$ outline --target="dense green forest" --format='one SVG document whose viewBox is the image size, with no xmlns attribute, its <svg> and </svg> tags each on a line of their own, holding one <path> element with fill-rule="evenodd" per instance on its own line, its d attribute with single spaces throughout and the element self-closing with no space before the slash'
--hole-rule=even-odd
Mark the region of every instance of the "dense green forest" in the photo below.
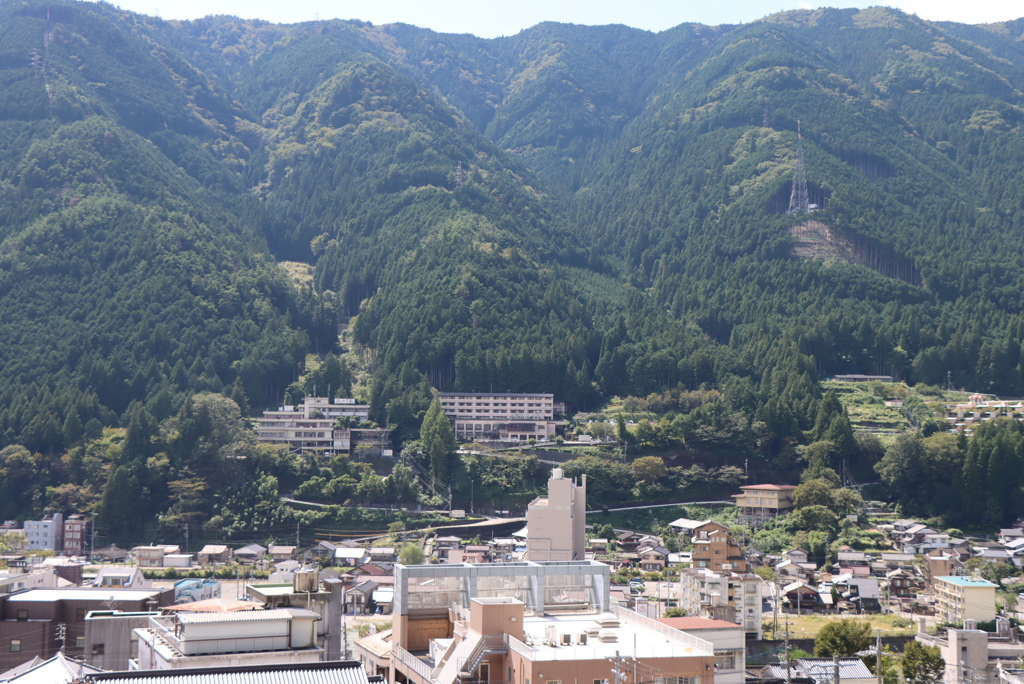
<svg viewBox="0 0 1024 684">
<path fill-rule="evenodd" d="M 437 33 L 407 25 L 335 20 L 283 25 L 223 16 L 173 23 L 97 3 L 0 0 L 0 441 L 6 469 L 31 474 L 5 499 L 4 516 L 22 518 L 49 508 L 104 507 L 146 491 L 152 500 L 111 519 L 110 529 L 179 524 L 189 498 L 205 500 L 202 517 L 216 513 L 210 495 L 228 472 L 203 472 L 181 430 L 199 397 L 221 396 L 249 414 L 305 391 L 306 354 L 344 359 L 333 393 L 356 391 L 370 401 L 374 422 L 392 426 L 400 445 L 416 440 L 434 389 L 552 391 L 574 411 L 594 411 L 611 396 L 632 397 L 658 425 L 622 436 L 643 448 L 683 452 L 724 484 L 742 461 L 757 475 L 794 480 L 824 452 L 827 467 L 884 483 L 880 495 L 907 508 L 981 526 L 1024 513 L 1018 434 L 981 435 L 952 452 L 924 410 L 918 440 L 885 448 L 855 436 L 838 401 L 822 393 L 818 380 L 839 373 L 889 374 L 912 385 L 945 385 L 1002 395 L 1024 396 L 1024 20 L 986 26 L 933 23 L 891 9 L 793 11 L 737 26 L 684 25 L 656 34 L 619 26 L 541 25 L 498 40 Z M 354 464 L 335 463 L 319 474 L 281 454 L 245 459 L 247 487 L 272 477 L 326 501 L 415 500 L 404 473 L 388 485 Z M 951 473 L 972 473 L 948 502 L 967 501 L 998 480 L 998 496 L 985 512 L 930 504 L 927 489 L 906 486 L 893 474 L 934 452 L 936 486 L 952 488 Z M 788 215 L 800 120 L 813 215 Z M 424 467 L 450 474 L 456 497 L 465 497 L 467 464 L 440 462 L 412 444 Z M 286 259 L 314 266 L 313 282 L 297 286 L 276 263 Z M 520 468 L 512 479 L 519 500 L 537 485 Z M 683 468 L 662 484 L 666 492 L 691 486 Z M 236 448 L 203 437 L 225 459 Z M 651 481 L 633 476 L 629 487 L 650 490 Z M 146 425 L 143 448 L 130 443 Z"/>
</svg>

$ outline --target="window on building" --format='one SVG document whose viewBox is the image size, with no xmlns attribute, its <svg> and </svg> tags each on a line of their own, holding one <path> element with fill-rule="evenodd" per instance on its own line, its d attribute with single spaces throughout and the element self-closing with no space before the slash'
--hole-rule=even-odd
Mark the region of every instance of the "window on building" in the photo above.
<svg viewBox="0 0 1024 684">
<path fill-rule="evenodd" d="M 75 648 L 80 649 L 84 649 L 85 645 L 85 636 L 76 637 Z"/>
<path fill-rule="evenodd" d="M 22 643 L 20 639 L 12 639 L 10 643 L 10 652 L 20 652 Z"/>
<path fill-rule="evenodd" d="M 87 608 L 78 608 L 76 612 L 76 619 L 80 621 L 85 619 L 87 612 Z"/>
<path fill-rule="evenodd" d="M 93 644 L 91 651 L 91 654 L 95 656 L 98 655 L 104 655 L 105 649 L 105 644 L 99 643 L 101 644 Z"/>
<path fill-rule="evenodd" d="M 27 620 L 28 618 L 28 611 L 24 609 L 22 609 L 17 611 L 17 619 L 20 620 Z"/>
</svg>

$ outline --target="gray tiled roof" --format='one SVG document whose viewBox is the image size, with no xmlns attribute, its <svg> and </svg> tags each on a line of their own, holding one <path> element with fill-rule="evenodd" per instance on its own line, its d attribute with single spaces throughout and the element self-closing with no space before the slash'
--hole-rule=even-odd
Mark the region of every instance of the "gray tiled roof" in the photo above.
<svg viewBox="0 0 1024 684">
<path fill-rule="evenodd" d="M 83 681 L 90 683 L 107 682 L 121 684 L 369 684 L 363 666 L 358 661 L 330 661 L 317 663 L 191 669 L 113 672 L 87 675 Z"/>
</svg>

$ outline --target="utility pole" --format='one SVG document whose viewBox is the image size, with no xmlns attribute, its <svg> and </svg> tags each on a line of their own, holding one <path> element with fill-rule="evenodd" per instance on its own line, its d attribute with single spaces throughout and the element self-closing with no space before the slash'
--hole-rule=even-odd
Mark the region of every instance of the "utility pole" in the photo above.
<svg viewBox="0 0 1024 684">
<path fill-rule="evenodd" d="M 94 561 L 95 543 L 95 522 L 97 513 L 94 510 L 91 514 L 91 521 L 90 530 L 91 534 L 90 551 L 90 562 Z"/>
<path fill-rule="evenodd" d="M 56 627 L 56 639 L 61 642 L 59 652 L 63 653 L 65 649 L 66 643 L 66 633 L 67 627 L 65 623 L 61 622 Z"/>
<path fill-rule="evenodd" d="M 298 521 L 296 524 L 296 552 L 298 552 L 298 548 L 301 546 L 300 539 L 300 524 Z"/>
<path fill-rule="evenodd" d="M 185 523 L 184 527 L 185 549 L 185 553 L 188 554 L 189 552 L 189 542 L 190 532 L 188 523 Z"/>
<path fill-rule="evenodd" d="M 833 657 L 833 684 L 840 684 L 840 657 L 837 655 Z"/>
<path fill-rule="evenodd" d="M 791 684 L 791 658 L 789 644 L 789 635 L 788 614 L 786 620 L 785 640 L 784 644 L 786 660 L 786 680 L 787 684 Z"/>
<path fill-rule="evenodd" d="M 876 628 L 876 644 L 875 648 L 876 652 L 876 684 L 883 684 L 882 656 L 881 647 L 881 630 Z"/>
</svg>

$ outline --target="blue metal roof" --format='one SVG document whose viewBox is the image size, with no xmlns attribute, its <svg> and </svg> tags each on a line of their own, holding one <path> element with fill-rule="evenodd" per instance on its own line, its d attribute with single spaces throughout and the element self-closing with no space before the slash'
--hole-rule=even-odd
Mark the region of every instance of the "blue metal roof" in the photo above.
<svg viewBox="0 0 1024 684">
<path fill-rule="evenodd" d="M 987 587 L 996 588 L 996 585 L 983 579 L 972 577 L 950 576 L 939 576 L 937 578 L 958 586 L 965 587 Z"/>
</svg>

